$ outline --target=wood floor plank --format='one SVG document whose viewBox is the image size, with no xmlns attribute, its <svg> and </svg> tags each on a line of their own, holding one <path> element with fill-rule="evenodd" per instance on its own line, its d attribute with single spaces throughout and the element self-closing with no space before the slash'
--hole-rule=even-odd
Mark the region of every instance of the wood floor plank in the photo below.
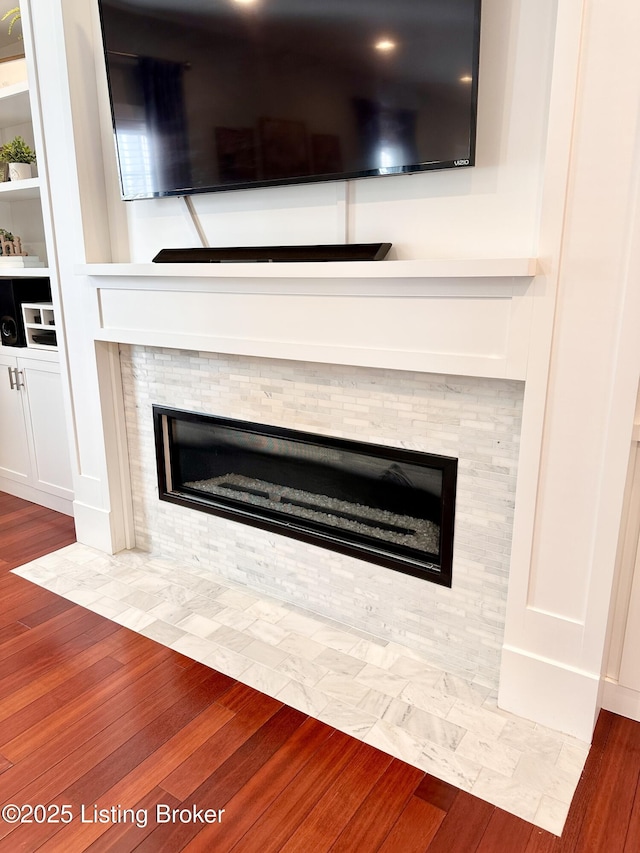
<svg viewBox="0 0 640 853">
<path fill-rule="evenodd" d="M 551 833 L 534 826 L 532 829 L 532 833 L 524 853 L 556 853 L 559 838 Z"/>
<path fill-rule="evenodd" d="M 58 666 L 50 668 L 40 678 L 32 680 L 13 692 L 2 690 L 2 702 L 0 706 L 0 742 L 5 743 L 12 739 L 4 728 L 4 722 L 24 708 L 44 696 L 50 696 L 53 691 L 71 678 L 75 677 L 104 658 L 110 658 L 120 668 L 123 664 L 111 654 L 112 649 L 119 646 L 114 637 L 119 631 L 111 631 L 107 638 L 92 635 L 96 642 L 77 654 L 66 657 Z"/>
<path fill-rule="evenodd" d="M 445 813 L 425 800 L 414 796 L 410 800 L 396 821 L 379 849 L 379 853 L 426 853 L 433 838 L 439 829 L 445 817 Z"/>
<path fill-rule="evenodd" d="M 103 657 L 78 673 L 63 680 L 57 686 L 31 702 L 21 707 L 12 714 L 4 718 L 0 726 L 0 748 L 15 738 L 19 737 L 32 726 L 39 725 L 47 718 L 61 710 L 67 703 L 92 690 L 108 675 L 122 668 L 122 664 L 109 657 Z"/>
<path fill-rule="evenodd" d="M 104 679 L 89 696 L 81 696 L 69 703 L 52 717 L 22 733 L 20 737 L 4 745 L 2 750 L 15 762 L 20 762 L 22 767 L 27 758 L 39 754 L 49 762 L 54 762 L 55 750 L 63 749 L 63 754 L 67 753 L 69 738 L 78 745 L 84 742 L 130 710 L 140 701 L 140 697 L 150 698 L 170 680 L 185 670 L 172 661 L 163 647 L 155 647 L 140 656 L 134 665 L 126 666 Z M 105 651 L 110 651 L 109 645 L 105 645 Z"/>
<path fill-rule="evenodd" d="M 359 746 L 358 742 L 340 732 L 336 732 L 319 751 L 313 762 L 278 795 L 271 805 L 232 849 L 236 853 L 278 853 L 283 845 L 302 822 L 325 792 L 336 783 L 346 768 L 356 756 Z"/>
<path fill-rule="evenodd" d="M 222 727 L 233 713 L 215 702 L 219 690 L 217 686 L 205 699 L 209 704 L 183 726 L 177 718 L 177 712 L 185 715 L 185 702 L 178 703 L 166 714 L 126 743 L 121 749 L 100 766 L 93 769 L 62 795 L 73 802 L 95 804 L 98 809 L 108 809 L 115 803 L 133 804 L 142 796 L 154 790 L 162 791 L 158 784 L 167 771 L 178 764 L 194 748 L 206 740 L 210 733 Z M 73 839 L 65 848 L 68 853 L 81 852 L 109 829 L 109 824 L 88 823 L 76 831 Z M 173 735 L 160 742 L 161 737 L 166 737 L 169 725 L 176 729 Z M 208 687 L 205 682 L 199 690 L 200 694 L 206 693 Z M 169 796 L 169 800 L 179 806 L 179 801 Z M 119 777 L 112 785 L 106 787 L 115 776 Z M 103 790 L 96 790 L 96 780 L 99 776 L 99 787 Z M 59 835 L 65 832 L 61 829 Z"/>
<path fill-rule="evenodd" d="M 186 852 L 197 853 L 204 849 L 231 850 L 253 825 L 270 807 L 273 802 L 288 785 L 301 774 L 305 773 L 316 755 L 322 749 L 334 732 L 330 727 L 312 718 L 307 718 L 284 744 L 240 789 L 226 804 L 226 819 L 203 829 L 182 849 Z"/>
<path fill-rule="evenodd" d="M 22 554 L 27 558 L 36 551 L 40 550 L 53 539 L 66 537 L 66 533 L 58 524 L 45 520 L 23 516 L 18 522 L 3 532 L 1 544 L 3 560 L 11 561 Z"/>
<path fill-rule="evenodd" d="M 9 761 L 5 756 L 0 753 L 0 774 L 4 773 L 8 769 L 12 766 L 12 762 Z"/>
<path fill-rule="evenodd" d="M 12 543 L 17 540 L 16 533 L 20 534 L 19 538 L 26 538 L 25 545 L 30 544 L 31 536 L 24 537 L 24 531 L 32 532 L 45 519 L 51 526 L 58 526 L 58 519 L 49 515 L 43 508 L 35 504 L 28 504 L 5 513 L 0 520 L 0 527 L 1 543 Z"/>
<path fill-rule="evenodd" d="M 590 797 L 590 807 L 584 818 L 582 827 L 577 837 L 576 853 L 589 853 L 600 850 L 607 844 L 610 850 L 624 850 L 627 832 L 634 804 L 635 796 L 640 776 L 640 732 L 636 724 L 629 720 L 620 719 L 612 729 L 608 742 L 608 749 L 601 762 L 597 788 Z"/>
<path fill-rule="evenodd" d="M 228 802 L 293 734 L 304 722 L 307 716 L 292 708 L 283 705 L 279 710 L 203 783 L 183 805 L 220 809 L 225 807 Z M 175 824 L 169 827 L 159 827 L 145 839 L 137 849 L 138 853 L 156 853 L 158 849 L 180 850 L 197 835 L 201 827 L 195 824 Z"/>
<path fill-rule="evenodd" d="M 92 637 L 88 630 L 100 626 L 95 614 L 81 613 L 79 618 L 70 619 L 67 612 L 50 621 L 67 619 L 67 623 L 59 630 L 55 639 L 49 635 L 36 637 L 30 636 L 40 629 L 33 629 L 27 634 L 11 640 L 7 645 L 20 643 L 24 648 L 13 649 L 12 654 L 0 662 L 0 691 L 8 695 L 34 679 L 48 672 L 51 667 L 99 642 L 100 637 Z M 107 630 L 112 630 L 111 626 L 106 625 Z"/>
<path fill-rule="evenodd" d="M 376 850 L 390 832 L 398 816 L 404 809 L 425 775 L 422 771 L 408 765 L 398 759 L 392 761 L 334 843 L 330 853 L 351 853 L 355 850 Z"/>
<path fill-rule="evenodd" d="M 184 669 L 150 655 L 138 663 L 137 669 L 121 670 L 107 677 L 93 695 L 80 697 L 37 727 L 32 728 L 3 748 L 3 752 L 15 765 L 11 772 L 10 780 L 3 780 L 2 794 L 14 795 L 48 768 L 53 767 L 69 755 L 71 742 L 77 750 L 89 743 L 111 725 L 115 725 L 130 712 L 139 704 L 141 695 L 145 697 L 145 704 L 155 704 L 159 691 L 163 689 L 166 681 L 182 674 Z"/>
<path fill-rule="evenodd" d="M 59 599 L 50 592 L 29 582 L 21 581 L 13 576 L 9 575 L 13 583 L 9 586 L 5 585 L 0 593 L 3 603 L 1 621 L 3 625 L 14 622 L 21 622 L 24 618 Z"/>
<path fill-rule="evenodd" d="M 328 851 L 360 807 L 382 775 L 391 764 L 391 757 L 363 743 L 354 758 L 345 769 L 341 776 L 316 804 L 296 830 L 282 847 L 282 853 L 292 853 L 313 846 L 316 851 Z"/>
<path fill-rule="evenodd" d="M 29 630 L 26 626 L 18 622 L 13 622 L 3 626 L 0 630 L 0 645 L 8 640 L 12 639 L 21 635 Z"/>
<path fill-rule="evenodd" d="M 465 792 L 461 791 L 446 815 L 428 848 L 429 853 L 451 853 L 451 851 L 464 851 L 464 853 L 475 853 L 485 832 L 495 810 L 494 806 Z"/>
<path fill-rule="evenodd" d="M 599 787 L 601 774 L 602 763 L 607 754 L 611 738 L 615 728 L 616 722 L 615 716 L 606 712 L 601 712 L 596 725 L 591 747 L 566 820 L 561 839 L 557 846 L 557 853 L 582 853 L 577 849 L 578 838 L 581 832 L 585 820 L 591 808 L 591 801 Z"/>
<path fill-rule="evenodd" d="M 214 702 L 188 725 L 136 767 L 116 784 L 102 794 L 97 800 L 97 808 L 107 808 L 114 803 L 137 803 L 140 797 L 154 796 L 154 805 L 160 802 L 173 804 L 177 808 L 181 802 L 171 795 L 158 784 L 167 771 L 179 764 L 190 751 L 209 737 L 211 733 L 222 727 L 232 714 L 229 710 Z M 109 826 L 90 824 L 74 834 L 72 849 L 82 851 L 109 830 Z M 138 842 L 149 833 L 145 833 Z"/>
<path fill-rule="evenodd" d="M 79 801 L 94 802 L 106 791 L 133 771 L 150 755 L 156 752 L 180 731 L 188 727 L 196 717 L 212 704 L 219 695 L 227 689 L 230 681 L 228 677 L 211 670 L 194 686 L 163 712 L 152 720 L 90 770 L 65 791 L 66 796 Z"/>
<path fill-rule="evenodd" d="M 33 660 L 37 664 L 41 663 L 42 655 L 47 653 L 51 654 L 60 644 L 78 636 L 93 627 L 97 627 L 102 621 L 101 617 L 78 606 L 74 606 L 53 617 L 43 624 L 31 629 L 28 633 L 3 644 L 0 648 L 0 678 L 9 673 L 22 669 L 25 662 Z"/>
<path fill-rule="evenodd" d="M 430 803 L 445 812 L 449 811 L 459 793 L 459 789 L 452 785 L 429 774 L 425 775 L 415 792 L 416 796 Z"/>
<path fill-rule="evenodd" d="M 517 851 L 525 851 L 531 838 L 533 828 L 531 824 L 519 818 L 500 809 L 496 808 L 491 817 L 477 849 L 477 853 L 502 853 L 506 850 Z"/>
<path fill-rule="evenodd" d="M 18 531 L 11 537 L 3 539 L 1 552 L 3 560 L 15 568 L 61 548 L 75 541 L 75 537 L 61 530 L 44 525 L 38 525 L 31 530 L 32 538 L 25 542 L 23 531 Z"/>
<path fill-rule="evenodd" d="M 20 622 L 28 628 L 33 628 L 38 626 L 49 620 L 53 616 L 60 614 L 75 606 L 73 602 L 63 598 L 58 598 L 57 600 L 51 601 L 46 605 L 25 615 L 20 618 Z"/>
<path fill-rule="evenodd" d="M 632 811 L 625 840 L 625 844 L 623 853 L 635 853 L 640 850 L 640 782 L 636 789 Z"/>
<path fill-rule="evenodd" d="M 107 831 L 87 847 L 81 849 L 87 853 L 131 853 L 155 828 L 154 817 L 157 805 L 161 804 L 173 809 L 179 807 L 179 801 L 161 788 L 155 788 L 136 802 L 132 807 L 137 814 L 140 809 L 144 812 L 148 819 L 146 826 L 140 826 L 133 822 L 124 822 L 107 827 Z M 200 848 L 200 853 L 204 853 L 207 848 Z"/>
<path fill-rule="evenodd" d="M 218 703 L 235 715 L 220 731 L 215 732 L 198 748 L 176 768 L 162 779 L 162 787 L 181 801 L 185 800 L 217 770 L 282 707 L 282 704 L 264 694 L 254 694 L 252 702 L 248 705 L 243 703 L 238 707 L 236 702 L 229 703 L 225 701 L 236 688 L 232 688 Z"/>
<path fill-rule="evenodd" d="M 16 763 L 3 778 L 3 793 L 8 790 L 11 798 L 24 797 L 26 802 L 39 795 L 52 799 L 98 764 L 153 720 L 181 699 L 182 695 L 197 686 L 203 677 L 178 667 L 173 668 L 158 666 L 147 676 L 129 685 L 121 686 L 114 702 L 94 708 L 91 715 L 78 722 L 74 729 L 61 730 L 49 745 L 34 751 L 31 756 L 23 760 L 16 760 L 6 745 L 2 753 Z M 153 693 L 143 692 L 145 682 L 154 686 Z M 23 784 L 16 788 L 15 779 Z M 113 675 L 118 680 L 119 672 Z M 41 763 L 43 755 L 47 759 Z"/>
<path fill-rule="evenodd" d="M 74 749 L 54 767 L 50 768 L 14 796 L 22 802 L 34 802 L 34 796 L 44 797 L 44 802 L 58 801 L 72 804 L 77 814 L 82 804 L 93 803 L 99 795 L 127 772 L 138 757 L 147 755 L 168 738 L 182 719 L 192 718 L 195 709 L 208 700 L 203 694 L 202 687 L 207 678 L 199 672 L 184 671 L 180 685 L 168 684 L 154 695 L 143 706 L 139 705 L 79 748 Z M 45 827 L 20 826 L 17 840 L 29 849 L 29 845 L 40 844 L 54 835 L 58 827 L 53 825 Z M 211 681 L 228 678 L 214 672 L 210 672 Z M 10 833 L 0 823 L 0 838 Z M 59 842 L 53 842 L 52 850 L 59 849 Z"/>
</svg>

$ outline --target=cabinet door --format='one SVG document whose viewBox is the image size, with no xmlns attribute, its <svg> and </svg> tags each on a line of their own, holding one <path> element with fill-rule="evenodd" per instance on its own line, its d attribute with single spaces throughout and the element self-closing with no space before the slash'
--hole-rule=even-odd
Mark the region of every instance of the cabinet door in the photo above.
<svg viewBox="0 0 640 853">
<path fill-rule="evenodd" d="M 14 378 L 17 365 L 17 358 L 0 353 L 0 475 L 9 479 L 27 484 L 31 481 L 31 469 L 23 403 L 23 389 L 12 388 L 12 375 Z"/>
<path fill-rule="evenodd" d="M 27 414 L 33 461 L 33 487 L 66 498 L 72 499 L 72 485 L 71 470 L 59 369 L 57 363 L 18 359 L 19 367 L 24 372 L 26 391 Z"/>
</svg>

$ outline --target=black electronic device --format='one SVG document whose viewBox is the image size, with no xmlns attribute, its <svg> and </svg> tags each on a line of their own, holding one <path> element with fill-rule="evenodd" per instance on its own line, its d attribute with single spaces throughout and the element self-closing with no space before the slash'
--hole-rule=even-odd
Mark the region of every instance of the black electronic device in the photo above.
<svg viewBox="0 0 640 853">
<path fill-rule="evenodd" d="M 131 199 L 404 173 L 474 165 L 481 0 L 272 0 L 254 3 L 249 0 L 189 0 L 98 0 L 123 198 Z"/>
<path fill-rule="evenodd" d="M 22 304 L 32 302 L 51 302 L 51 292 L 49 278 L 0 278 L 0 342 L 2 346 L 17 347 L 23 347 L 27 346 L 22 311 Z"/>
<path fill-rule="evenodd" d="M 391 247 L 391 243 L 369 243 L 367 244 L 340 244 L 254 247 L 227 247 L 172 249 L 163 249 L 153 258 L 153 262 L 160 263 L 224 263 L 257 262 L 352 261 L 362 260 L 370 261 L 383 260 Z"/>
</svg>

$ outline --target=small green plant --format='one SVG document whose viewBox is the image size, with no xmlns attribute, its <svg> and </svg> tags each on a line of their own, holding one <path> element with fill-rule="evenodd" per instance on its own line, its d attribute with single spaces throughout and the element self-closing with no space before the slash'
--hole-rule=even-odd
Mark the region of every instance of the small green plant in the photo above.
<svg viewBox="0 0 640 853">
<path fill-rule="evenodd" d="M 36 159 L 35 153 L 26 143 L 22 137 L 18 136 L 0 146 L 0 160 L 9 163 L 34 163 Z"/>
<path fill-rule="evenodd" d="M 16 6 L 5 13 L 1 19 L 2 23 L 3 22 L 10 18 L 10 20 L 7 32 L 9 36 L 12 34 L 13 29 L 17 22 L 21 20 L 21 14 L 20 7 Z"/>
</svg>

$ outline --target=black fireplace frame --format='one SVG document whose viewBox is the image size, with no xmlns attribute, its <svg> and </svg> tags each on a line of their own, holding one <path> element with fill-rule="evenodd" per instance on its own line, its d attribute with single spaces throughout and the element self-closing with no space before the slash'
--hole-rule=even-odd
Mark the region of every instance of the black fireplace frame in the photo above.
<svg viewBox="0 0 640 853">
<path fill-rule="evenodd" d="M 160 500 L 243 523 L 367 561 L 447 587 L 452 586 L 452 569 L 457 470 L 458 462 L 456 458 L 372 443 L 356 441 L 221 417 L 153 404 L 153 415 L 157 475 Z M 266 508 L 247 507 L 232 498 L 221 499 L 215 495 L 181 491 L 172 489 L 169 464 L 173 449 L 171 431 L 166 427 L 168 417 L 195 423 L 215 423 L 221 426 L 261 436 L 323 446 L 343 451 L 372 455 L 400 464 L 407 463 L 441 471 L 442 477 L 439 561 L 435 562 L 432 555 L 425 555 L 424 561 L 396 553 L 392 554 L 369 544 L 357 541 L 358 537 L 334 530 L 330 533 L 305 526 L 293 516 L 283 518 L 281 514 Z"/>
</svg>

